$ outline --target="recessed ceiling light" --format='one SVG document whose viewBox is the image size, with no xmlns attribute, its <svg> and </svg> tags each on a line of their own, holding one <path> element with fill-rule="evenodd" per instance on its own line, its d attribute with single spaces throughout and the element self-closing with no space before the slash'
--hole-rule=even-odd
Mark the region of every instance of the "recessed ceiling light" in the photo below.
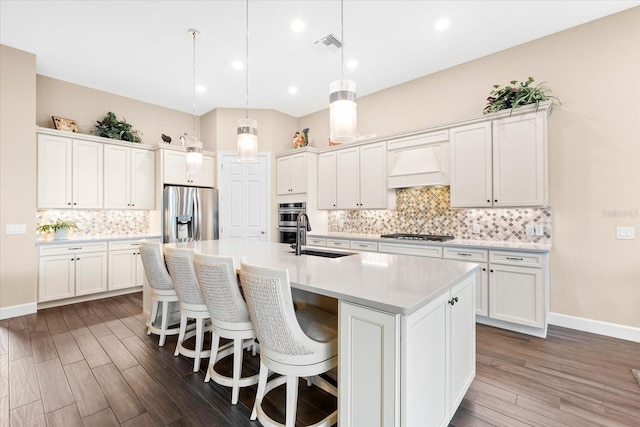
<svg viewBox="0 0 640 427">
<path fill-rule="evenodd" d="M 298 88 L 294 86 L 290 86 L 288 89 L 289 94 L 293 94 L 292 95 L 297 93 L 298 92 Z"/>
<path fill-rule="evenodd" d="M 245 67 L 244 66 L 243 62 L 239 61 L 235 60 L 237 61 L 233 61 L 231 65 L 236 70 L 241 70 Z"/>
<path fill-rule="evenodd" d="M 350 69 L 353 69 L 357 68 L 358 64 L 358 61 L 354 59 L 347 61 L 346 66 L 346 67 Z"/>
<path fill-rule="evenodd" d="M 196 87 L 196 91 L 199 93 L 204 93 L 208 90 L 207 89 L 204 85 L 197 85 Z"/>
<path fill-rule="evenodd" d="M 434 27 L 436 31 L 443 31 L 450 27 L 451 22 L 450 19 L 446 18 L 440 18 L 434 25 Z"/>
<path fill-rule="evenodd" d="M 300 20 L 294 20 L 291 24 L 291 28 L 294 32 L 298 33 L 304 31 L 304 30 L 306 26 L 304 22 Z"/>
</svg>

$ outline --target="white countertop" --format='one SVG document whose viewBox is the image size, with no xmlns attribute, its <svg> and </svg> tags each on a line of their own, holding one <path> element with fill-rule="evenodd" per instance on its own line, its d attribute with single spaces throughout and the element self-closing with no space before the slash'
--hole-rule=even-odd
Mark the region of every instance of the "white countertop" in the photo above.
<svg viewBox="0 0 640 427">
<path fill-rule="evenodd" d="M 445 242 L 406 240 L 386 238 L 381 238 L 379 234 L 334 233 L 319 234 L 311 232 L 307 235 L 310 237 L 316 237 L 342 239 L 383 242 L 388 243 L 417 245 L 420 246 L 462 246 L 470 248 L 505 250 L 513 250 L 533 252 L 541 252 L 548 253 L 551 249 L 551 244 L 545 243 L 531 243 L 525 242 L 503 241 L 476 240 L 466 239 L 456 239 Z"/>
<path fill-rule="evenodd" d="M 394 314 L 410 314 L 445 292 L 478 267 L 476 263 L 411 256 L 364 252 L 359 252 L 352 255 L 334 259 L 307 255 L 295 256 L 288 244 L 265 242 L 249 242 L 245 243 L 229 240 L 211 240 L 205 241 L 166 245 L 180 247 L 192 247 L 198 251 L 208 254 L 216 254 L 233 257 L 236 267 L 240 268 L 240 258 L 245 257 L 248 263 L 288 270 L 292 287 L 354 303 Z M 327 249 L 332 252 L 345 252 L 339 250 Z"/>
<path fill-rule="evenodd" d="M 133 235 L 97 235 L 89 236 L 85 235 L 71 236 L 67 239 L 63 240 L 54 240 L 53 237 L 45 239 L 36 239 L 36 246 L 43 245 L 55 244 L 76 243 L 89 242 L 112 241 L 134 240 L 145 239 L 160 239 L 163 237 L 158 234 L 135 234 Z"/>
</svg>

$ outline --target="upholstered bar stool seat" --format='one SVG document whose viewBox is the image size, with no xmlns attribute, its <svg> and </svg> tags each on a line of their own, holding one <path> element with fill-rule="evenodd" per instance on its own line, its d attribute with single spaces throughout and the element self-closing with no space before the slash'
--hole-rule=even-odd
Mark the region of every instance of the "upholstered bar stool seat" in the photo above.
<svg viewBox="0 0 640 427">
<path fill-rule="evenodd" d="M 182 355 L 194 359 L 193 372 L 198 372 L 202 358 L 210 357 L 211 351 L 203 349 L 205 333 L 211 331 L 210 313 L 201 295 L 195 274 L 193 262 L 194 256 L 193 250 L 188 248 L 174 248 L 166 247 L 165 252 L 165 260 L 179 300 L 181 318 L 179 334 L 174 356 Z M 195 336 L 195 346 L 192 350 L 185 346 L 185 342 Z M 187 328 L 188 319 L 195 319 L 195 329 Z"/>
<path fill-rule="evenodd" d="M 145 274 L 150 287 L 150 294 L 152 303 L 150 320 L 147 324 L 147 335 L 154 334 L 159 335 L 159 347 L 165 344 L 166 336 L 179 334 L 179 327 L 169 327 L 168 322 L 169 311 L 168 311 L 170 303 L 179 301 L 178 297 L 173 286 L 172 280 L 167 271 L 162 251 L 162 244 L 158 242 L 150 242 L 142 240 L 139 246 L 140 253 Z M 161 310 L 161 315 L 160 324 L 157 323 L 159 310 Z"/>
<path fill-rule="evenodd" d="M 249 314 L 260 344 L 260 369 L 257 393 L 251 420 L 258 419 L 263 426 L 282 426 L 291 427 L 295 425 L 298 391 L 298 382 L 300 377 L 316 377 L 316 382 L 324 390 L 337 396 L 337 389 L 317 376 L 331 370 L 337 366 L 337 349 L 338 345 L 337 316 L 311 306 L 295 311 L 291 293 L 288 271 L 251 265 L 243 261 L 241 265 L 240 278 Z M 287 386 L 286 397 L 286 424 L 280 424 L 268 416 L 262 408 L 263 398 L 270 390 L 286 382 Z M 331 426 L 337 422 L 337 410 L 313 426 Z M 268 382 L 269 371 L 282 375 Z"/>
<path fill-rule="evenodd" d="M 241 379 L 241 374 L 244 348 L 251 347 L 255 356 L 255 332 L 248 313 L 245 302 L 241 294 L 232 258 L 206 255 L 195 253 L 194 266 L 200 290 L 211 315 L 212 331 L 211 358 L 210 356 L 205 382 L 211 379 L 220 385 L 232 387 L 232 404 L 237 404 L 239 397 L 239 388 L 253 385 L 258 382 L 258 374 Z M 221 374 L 215 370 L 216 362 L 232 353 L 234 354 L 233 367 L 233 378 Z M 226 348 L 220 346 L 220 338 L 233 339 L 233 345 Z"/>
</svg>

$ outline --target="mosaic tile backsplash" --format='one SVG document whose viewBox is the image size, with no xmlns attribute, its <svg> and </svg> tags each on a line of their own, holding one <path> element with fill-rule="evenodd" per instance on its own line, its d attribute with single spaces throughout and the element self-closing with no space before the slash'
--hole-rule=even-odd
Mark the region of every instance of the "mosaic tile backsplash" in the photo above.
<svg viewBox="0 0 640 427">
<path fill-rule="evenodd" d="M 464 239 L 542 243 L 551 243 L 551 208 L 451 209 L 449 204 L 450 196 L 449 187 L 432 187 L 428 188 L 413 188 L 397 190 L 397 210 L 372 210 L 330 211 L 328 218 L 328 232 L 372 234 L 408 233 L 453 235 L 457 238 Z M 527 236 L 524 229 L 527 224 L 544 225 L 544 236 Z M 471 232 L 474 222 L 480 224 L 481 231 L 478 235 Z"/>
<path fill-rule="evenodd" d="M 94 236 L 113 235 L 143 235 L 149 233 L 149 216 L 148 211 L 128 210 L 42 210 L 37 212 L 36 226 L 54 222 L 58 219 L 65 220 L 72 220 L 76 222 L 81 231 L 71 231 L 69 236 L 86 236 L 90 237 Z M 48 238 L 53 233 L 37 233 L 37 238 Z"/>
</svg>

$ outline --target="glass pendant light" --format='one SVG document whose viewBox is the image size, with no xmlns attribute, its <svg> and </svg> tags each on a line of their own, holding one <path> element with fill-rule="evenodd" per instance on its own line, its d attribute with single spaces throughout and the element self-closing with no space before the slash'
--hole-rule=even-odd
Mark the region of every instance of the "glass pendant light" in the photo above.
<svg viewBox="0 0 640 427">
<path fill-rule="evenodd" d="M 186 151 L 186 172 L 190 174 L 198 174 L 202 172 L 203 155 L 202 152 L 203 143 L 197 139 L 196 132 L 196 39 L 200 34 L 198 30 L 194 29 L 189 29 L 188 32 L 193 38 L 193 125 L 191 139 L 185 143 Z"/>
<path fill-rule="evenodd" d="M 257 126 L 257 121 L 248 118 L 249 83 L 249 15 L 248 0 L 246 0 L 246 88 L 245 111 L 245 118 L 238 120 L 237 134 L 238 152 L 238 161 L 242 162 L 251 163 L 257 162 L 257 137 L 258 133 Z"/>
<path fill-rule="evenodd" d="M 341 79 L 335 81 L 330 84 L 330 141 L 336 143 L 344 143 L 356 141 L 357 136 L 357 118 L 356 87 L 355 82 L 344 78 L 344 51 L 343 0 L 341 0 Z"/>
</svg>

